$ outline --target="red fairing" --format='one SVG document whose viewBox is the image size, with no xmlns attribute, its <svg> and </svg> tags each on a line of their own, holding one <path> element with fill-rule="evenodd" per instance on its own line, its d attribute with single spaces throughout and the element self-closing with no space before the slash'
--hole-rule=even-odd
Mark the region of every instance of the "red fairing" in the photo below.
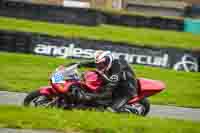
<svg viewBox="0 0 200 133">
<path fill-rule="evenodd" d="M 67 93 L 68 92 L 71 85 L 75 84 L 79 84 L 79 82 L 75 81 L 67 81 L 63 84 L 57 83 L 52 84 L 54 83 L 51 83 L 52 87 L 50 86 L 41 87 L 40 89 L 39 89 L 41 94 L 46 95 L 48 95 L 60 93 Z M 64 85 L 64 87 L 58 87 L 61 85 Z M 62 88 L 62 90 L 60 89 Z"/>
<path fill-rule="evenodd" d="M 96 73 L 98 72 L 92 71 L 87 71 L 89 72 L 85 72 L 84 77 L 84 82 L 88 89 L 92 90 L 90 91 L 94 91 L 97 92 L 99 90 L 102 85 L 102 80 L 98 74 Z"/>
<path fill-rule="evenodd" d="M 50 94 L 54 93 L 54 91 L 51 86 L 43 86 L 45 87 L 40 87 L 39 90 L 40 90 L 40 94 L 46 95 L 50 95 Z"/>
<path fill-rule="evenodd" d="M 158 93 L 164 89 L 166 88 L 164 87 L 166 87 L 164 83 L 160 81 L 148 79 L 143 78 L 139 78 L 138 81 L 138 87 L 139 85 L 138 92 L 138 96 L 132 98 L 128 103 L 131 104 L 139 101 L 145 97 L 147 97 L 155 94 Z"/>
<path fill-rule="evenodd" d="M 163 82 L 155 80 L 148 79 L 142 78 L 140 78 L 138 79 L 140 88 L 140 93 L 146 96 L 149 96 L 159 92 L 163 90 L 164 88 L 165 90 L 165 84 Z"/>
<path fill-rule="evenodd" d="M 80 82 L 74 81 L 66 81 L 63 85 L 65 86 L 63 87 L 58 87 L 62 84 L 58 83 L 56 83 L 52 84 L 52 87 L 56 89 L 55 90 L 59 93 L 67 93 L 69 90 L 70 86 L 74 84 L 78 84 Z M 62 88 L 62 89 L 61 90 L 61 88 Z"/>
</svg>

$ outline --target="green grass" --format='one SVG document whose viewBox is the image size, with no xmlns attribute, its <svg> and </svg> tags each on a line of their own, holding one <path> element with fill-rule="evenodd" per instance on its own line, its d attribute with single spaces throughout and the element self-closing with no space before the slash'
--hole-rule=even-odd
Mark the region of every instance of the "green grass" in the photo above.
<svg viewBox="0 0 200 133">
<path fill-rule="evenodd" d="M 83 38 L 99 40 L 106 40 L 116 42 L 126 42 L 130 44 L 134 44 L 142 46 L 146 46 L 167 47 L 175 47 L 179 48 L 192 49 L 196 50 L 200 49 L 200 45 L 199 44 L 200 40 L 200 36 L 198 35 L 193 35 L 190 33 L 179 32 L 171 31 L 165 31 L 152 29 L 140 28 L 130 28 L 126 27 L 116 26 L 101 25 L 96 27 L 92 27 L 72 25 L 56 24 L 44 22 L 40 22 L 25 20 L 17 20 L 13 18 L 10 18 L 0 17 L 0 29 L 7 30 L 14 30 L 19 31 L 30 32 L 43 33 L 55 36 L 61 36 L 77 38 Z"/>
<path fill-rule="evenodd" d="M 167 133 L 199 133 L 200 129 L 199 127 L 200 123 L 198 122 L 187 121 L 170 119 L 153 118 L 147 117 L 147 118 L 124 114 L 118 114 L 106 112 L 82 111 L 67 111 L 55 109 L 47 109 L 31 108 L 27 108 L 11 106 L 0 106 L 0 127 L 12 128 L 45 129 L 51 129 L 68 133 L 74 132 L 81 133 L 160 133 L 158 132 Z"/>
<path fill-rule="evenodd" d="M 41 56 L 37 56 L 21 54 L 6 53 L 0 52 L 0 60 L 1 64 L 0 75 L 0 90 L 16 91 L 23 92 L 28 92 L 33 90 L 37 88 L 48 84 L 48 77 L 49 73 L 53 71 L 58 65 L 62 64 L 66 64 L 75 60 L 67 60 L 55 58 Z M 166 83 L 167 89 L 161 93 L 157 95 L 151 97 L 152 103 L 157 104 L 173 105 L 177 106 L 194 107 L 200 107 L 200 73 L 184 72 L 179 72 L 172 70 L 144 66 L 134 65 L 134 68 L 138 77 L 142 77 L 149 78 L 157 80 L 161 80 Z"/>
</svg>

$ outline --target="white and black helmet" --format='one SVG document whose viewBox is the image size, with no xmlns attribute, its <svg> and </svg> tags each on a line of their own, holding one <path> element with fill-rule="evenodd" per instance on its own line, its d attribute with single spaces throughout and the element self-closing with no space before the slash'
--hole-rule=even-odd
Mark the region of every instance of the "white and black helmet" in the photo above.
<svg viewBox="0 0 200 133">
<path fill-rule="evenodd" d="M 97 70 L 101 71 L 102 72 L 107 71 L 111 68 L 113 60 L 113 57 L 111 53 L 112 52 L 99 50 L 97 52 L 96 50 L 94 57 L 97 68 Z"/>
</svg>

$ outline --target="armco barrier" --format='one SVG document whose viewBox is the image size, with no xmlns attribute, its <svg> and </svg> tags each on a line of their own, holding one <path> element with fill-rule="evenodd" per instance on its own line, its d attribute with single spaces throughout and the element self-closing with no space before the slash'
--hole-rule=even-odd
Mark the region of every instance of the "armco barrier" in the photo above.
<svg viewBox="0 0 200 133">
<path fill-rule="evenodd" d="M 135 15 L 120 14 L 118 13 L 94 10 L 94 9 L 72 8 L 59 6 L 45 5 L 39 5 L 35 4 L 18 2 L 5 1 L 0 4 L 0 16 L 14 17 L 18 18 L 22 18 L 34 20 L 39 20 L 53 22 L 70 24 L 74 24 L 89 25 L 94 26 L 100 24 L 122 25 L 126 26 L 135 27 L 146 27 L 164 29 L 183 31 L 183 29 L 184 21 L 182 20 L 157 17 L 151 17 Z"/>
<path fill-rule="evenodd" d="M 82 39 L 75 38 L 71 38 L 55 37 L 46 35 L 17 32 L 0 31 L 0 51 L 22 52 L 43 55 L 58 57 L 67 58 L 82 58 L 89 59 L 93 58 L 94 54 L 96 50 L 100 49 L 112 52 L 115 58 L 119 58 L 119 56 L 123 56 L 129 63 L 134 64 L 138 64 L 158 67 L 167 68 L 178 70 L 183 70 L 188 72 L 191 71 L 200 71 L 200 51 L 191 51 L 182 49 L 170 48 L 164 48 L 144 47 L 118 42 L 102 41 Z"/>
<path fill-rule="evenodd" d="M 97 18 L 98 12 L 97 14 L 96 10 L 88 9 L 70 8 L 66 8 L 62 6 L 42 5 L 28 3 L 18 2 L 5 1 L 0 4 L 0 16 L 14 17 L 18 18 L 22 18 L 35 20 L 39 20 L 53 22 L 64 23 L 73 24 L 92 25 L 97 25 Z"/>
<path fill-rule="evenodd" d="M 195 5 L 194 3 L 193 5 L 187 8 L 186 12 L 187 16 L 194 18 L 200 18 L 200 4 Z"/>
<path fill-rule="evenodd" d="M 108 13 L 104 13 L 105 17 L 106 15 L 106 19 L 105 23 L 109 24 L 130 26 L 133 27 L 146 27 L 162 29 L 169 30 L 183 31 L 184 23 L 185 22 L 181 19 L 172 19 L 166 18 L 156 17 L 138 16 L 118 14 Z"/>
</svg>

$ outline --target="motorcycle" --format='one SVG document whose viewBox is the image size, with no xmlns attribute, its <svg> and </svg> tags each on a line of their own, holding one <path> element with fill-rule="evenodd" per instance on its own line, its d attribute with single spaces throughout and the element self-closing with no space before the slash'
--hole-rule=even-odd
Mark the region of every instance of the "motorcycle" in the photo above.
<svg viewBox="0 0 200 133">
<path fill-rule="evenodd" d="M 29 93 L 25 98 L 23 104 L 25 106 L 32 106 L 39 107 L 37 106 L 50 107 L 55 107 L 67 109 L 79 108 L 83 109 L 98 108 L 103 110 L 110 105 L 113 99 L 99 100 L 91 101 L 86 103 L 81 101 L 77 101 L 74 94 L 89 93 L 93 93 L 98 94 L 101 90 L 103 85 L 100 76 L 97 71 L 93 70 L 87 71 L 81 74 L 78 70 L 78 64 L 74 64 L 68 67 L 58 67 L 51 75 L 49 80 L 50 86 L 41 87 L 35 91 Z M 143 116 L 145 116 L 149 113 L 150 109 L 150 103 L 147 98 L 160 92 L 165 89 L 165 84 L 160 81 L 143 78 L 137 78 L 138 88 L 138 95 L 134 97 L 125 104 L 122 108 L 124 112 L 131 113 Z M 64 85 L 64 90 L 62 91 L 57 89 L 57 83 L 54 83 L 55 80 L 59 80 L 59 75 L 63 72 L 64 68 L 65 79 L 63 83 Z"/>
</svg>

